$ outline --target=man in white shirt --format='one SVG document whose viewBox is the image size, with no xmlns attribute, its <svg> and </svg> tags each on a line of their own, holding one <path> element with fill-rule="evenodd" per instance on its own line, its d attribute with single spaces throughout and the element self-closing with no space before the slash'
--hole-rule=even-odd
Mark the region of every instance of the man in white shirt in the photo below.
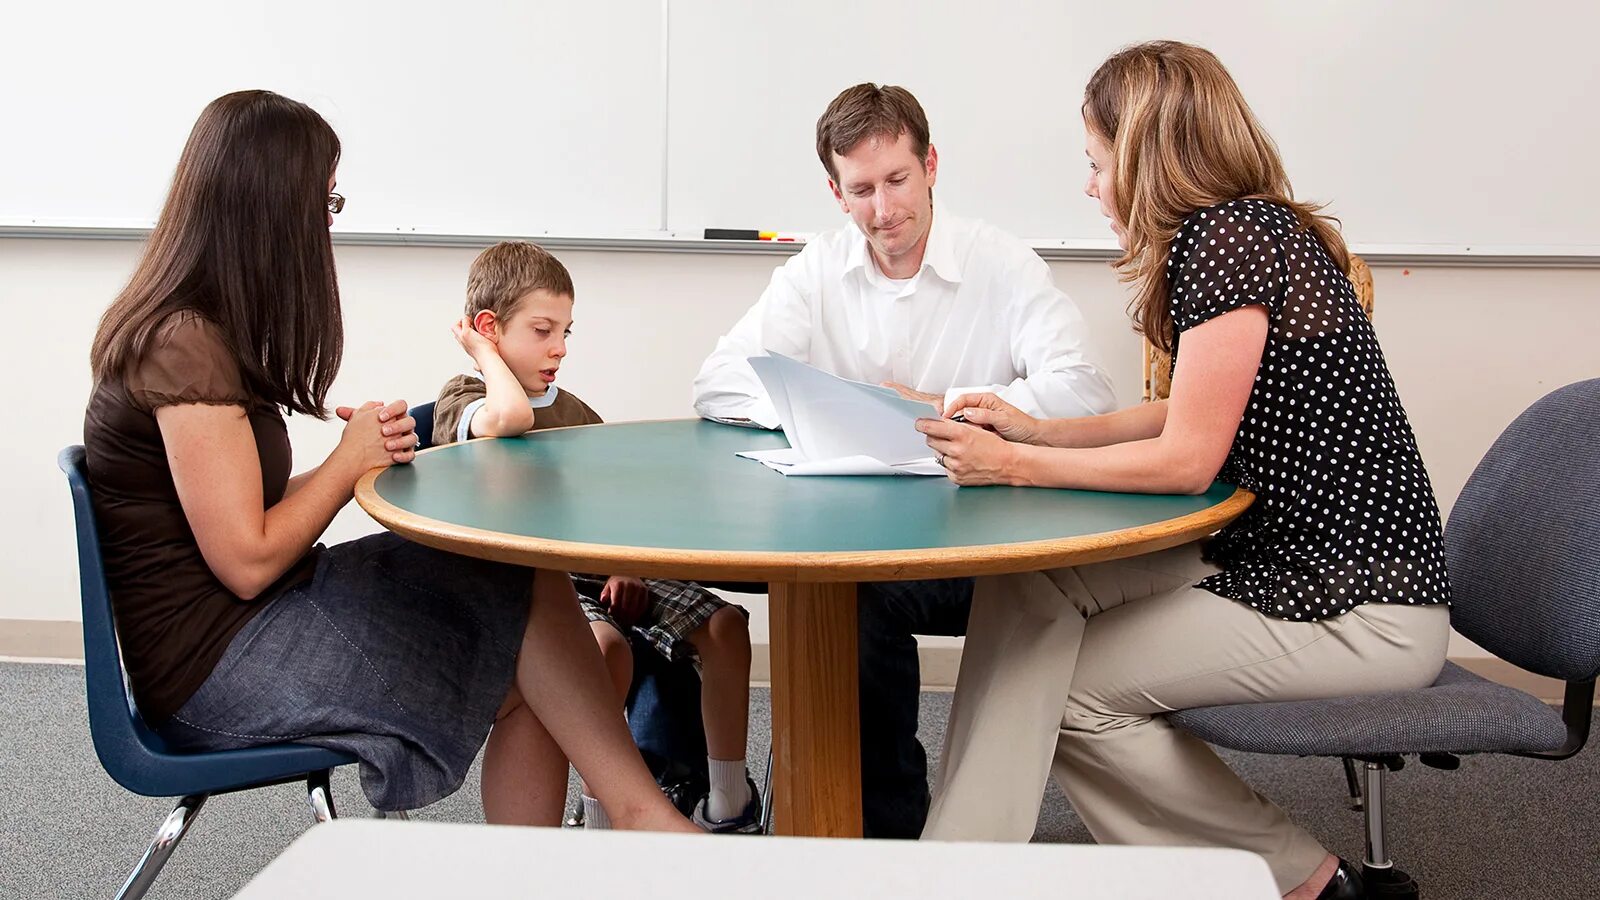
<svg viewBox="0 0 1600 900">
<path fill-rule="evenodd" d="M 1101 414 L 1114 408 L 1113 388 L 1080 352 L 1086 326 L 1075 304 L 1054 286 L 1047 264 L 1026 244 L 985 223 L 956 217 L 931 203 L 939 162 L 920 103 L 904 88 L 861 83 L 837 96 L 817 123 L 817 149 L 834 196 L 851 221 L 843 228 L 818 237 L 776 271 L 760 299 L 720 341 L 695 378 L 695 409 L 703 418 L 777 428 L 777 413 L 746 358 L 775 351 L 849 379 L 890 385 L 939 408 L 956 393 L 992 391 L 1035 416 L 1064 417 Z M 859 600 L 864 814 L 867 837 L 918 837 L 929 807 L 925 752 L 915 737 L 920 683 L 914 634 L 965 634 L 972 579 L 862 585 Z"/>
<path fill-rule="evenodd" d="M 895 384 L 906 394 L 937 402 L 960 393 L 991 391 L 1031 414 L 1050 417 L 1093 415 L 1113 409 L 1111 384 L 1082 356 L 1083 320 L 1075 304 L 1054 286 L 1047 264 L 1026 244 L 986 223 L 933 212 L 931 194 L 937 167 L 937 151 L 903 132 L 896 139 L 882 134 L 858 139 L 846 154 L 833 153 L 829 185 L 853 223 L 807 242 L 804 250 L 777 269 L 761 298 L 718 343 L 694 382 L 694 409 L 705 418 L 777 428 L 776 412 L 746 358 L 774 351 L 852 380 Z"/>
</svg>

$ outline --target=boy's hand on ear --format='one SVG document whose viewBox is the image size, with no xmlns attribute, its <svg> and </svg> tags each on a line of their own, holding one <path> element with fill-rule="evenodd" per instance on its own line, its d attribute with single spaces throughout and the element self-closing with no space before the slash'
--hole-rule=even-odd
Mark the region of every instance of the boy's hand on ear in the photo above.
<svg viewBox="0 0 1600 900">
<path fill-rule="evenodd" d="M 485 337 L 474 328 L 470 317 L 463 316 L 451 326 L 451 330 L 459 345 L 476 361 L 482 359 L 485 354 L 498 355 L 498 349 L 494 342 Z"/>
<path fill-rule="evenodd" d="M 600 597 L 601 603 L 605 605 L 618 624 L 625 627 L 633 625 L 645 614 L 649 600 L 649 589 L 640 578 L 624 576 L 611 576 L 603 588 Z"/>
</svg>

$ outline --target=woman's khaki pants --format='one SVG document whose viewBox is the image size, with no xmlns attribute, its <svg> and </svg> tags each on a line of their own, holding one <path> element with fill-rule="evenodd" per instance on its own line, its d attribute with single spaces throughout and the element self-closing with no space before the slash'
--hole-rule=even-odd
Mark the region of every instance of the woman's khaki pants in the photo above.
<svg viewBox="0 0 1600 900">
<path fill-rule="evenodd" d="M 1308 879 L 1327 853 L 1316 840 L 1238 778 L 1203 742 L 1170 726 L 1162 714 L 1179 709 L 1241 702 L 1306 699 L 1418 688 L 1432 683 L 1443 664 L 1450 629 L 1446 607 L 1369 603 L 1341 616 L 1314 622 L 1282 621 L 1193 585 L 1218 569 L 1202 561 L 1196 543 L 1158 553 L 1111 562 L 978 580 L 936 790 L 923 839 L 1029 841 L 1035 830 L 1047 773 L 1052 772 L 1095 839 L 1101 843 L 1222 846 L 1255 851 L 1267 860 L 1283 892 Z"/>
</svg>

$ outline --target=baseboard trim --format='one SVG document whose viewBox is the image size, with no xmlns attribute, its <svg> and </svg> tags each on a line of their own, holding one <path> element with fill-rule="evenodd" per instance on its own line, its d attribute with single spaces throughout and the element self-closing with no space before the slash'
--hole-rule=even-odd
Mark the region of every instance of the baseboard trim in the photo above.
<svg viewBox="0 0 1600 900">
<path fill-rule="evenodd" d="M 83 660 L 82 622 L 66 620 L 0 619 L 0 658 L 43 662 Z M 1452 657 L 1452 662 L 1484 678 L 1525 691 L 1548 703 L 1561 703 L 1566 685 L 1562 681 L 1533 674 L 1497 657 Z M 919 647 L 923 688 L 931 690 L 949 690 L 954 687 L 960 664 L 961 650 L 957 647 Z M 752 646 L 752 683 L 770 684 L 771 674 L 769 647 L 765 642 Z"/>
<path fill-rule="evenodd" d="M 0 657 L 39 661 L 82 660 L 84 656 L 83 643 L 83 624 L 78 620 L 0 619 Z"/>
</svg>

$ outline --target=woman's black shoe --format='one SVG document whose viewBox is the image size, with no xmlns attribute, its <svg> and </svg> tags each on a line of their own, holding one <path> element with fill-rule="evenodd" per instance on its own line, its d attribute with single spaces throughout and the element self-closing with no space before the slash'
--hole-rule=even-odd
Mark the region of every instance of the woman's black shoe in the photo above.
<svg viewBox="0 0 1600 900">
<path fill-rule="evenodd" d="M 1338 867 L 1324 888 L 1317 896 L 1317 900 L 1364 900 L 1366 894 L 1361 877 L 1355 866 L 1341 858 Z"/>
</svg>

